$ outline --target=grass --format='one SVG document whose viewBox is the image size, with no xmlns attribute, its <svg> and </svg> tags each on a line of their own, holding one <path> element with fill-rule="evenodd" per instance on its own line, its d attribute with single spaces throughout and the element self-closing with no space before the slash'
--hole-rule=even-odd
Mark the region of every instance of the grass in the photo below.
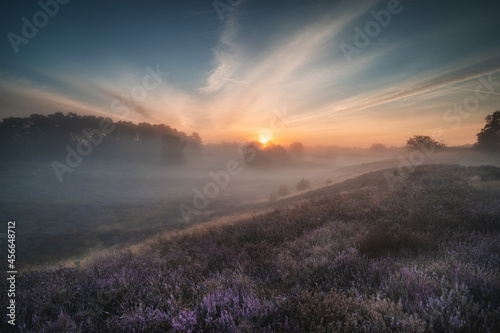
<svg viewBox="0 0 500 333">
<path fill-rule="evenodd" d="M 95 258 L 74 266 L 26 272 L 18 280 L 16 301 L 17 309 L 17 329 L 22 332 L 142 332 L 162 331 L 183 332 L 312 332 L 494 332 L 500 325 L 500 196 L 497 188 L 480 184 L 500 181 L 500 169 L 491 167 L 436 166 L 421 166 L 393 191 L 389 190 L 382 172 L 371 173 L 346 182 L 275 202 L 275 210 L 235 221 L 196 227 L 175 235 L 166 234 L 146 243 L 135 251 L 122 251 Z M 0 331 L 6 331 L 10 328 L 2 320 Z M 1 294 L 3 305 L 7 293 Z"/>
<path fill-rule="evenodd" d="M 18 162 L 0 163 L 0 212 L 4 218 L 18 221 L 16 241 L 18 245 L 19 266 L 38 265 L 50 265 L 69 258 L 76 261 L 87 255 L 90 248 L 94 251 L 111 248 L 118 249 L 143 241 L 161 232 L 175 230 L 223 216 L 242 212 L 244 206 L 251 206 L 254 202 L 267 201 L 269 192 L 278 190 L 279 185 L 304 176 L 310 177 L 323 172 L 316 169 L 293 168 L 274 172 L 258 173 L 246 168 L 239 177 L 233 177 L 230 184 L 198 215 L 193 214 L 188 226 L 179 208 L 180 203 L 192 205 L 194 186 L 203 190 L 203 185 L 213 181 L 209 176 L 210 171 L 223 170 L 219 163 L 225 167 L 227 160 L 219 155 L 213 165 L 201 165 L 197 168 L 188 168 L 181 170 L 169 170 L 154 164 L 132 164 L 87 160 L 61 183 L 57 180 L 49 162 Z M 320 170 L 332 170 L 329 165 Z M 232 155 L 226 158 L 238 158 Z"/>
</svg>

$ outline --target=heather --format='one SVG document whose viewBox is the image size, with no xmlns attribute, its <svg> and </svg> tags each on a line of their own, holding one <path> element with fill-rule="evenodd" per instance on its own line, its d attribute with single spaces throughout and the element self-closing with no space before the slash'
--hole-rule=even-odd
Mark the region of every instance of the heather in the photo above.
<svg viewBox="0 0 500 333">
<path fill-rule="evenodd" d="M 93 258 L 80 265 L 24 272 L 19 278 L 17 288 L 17 330 L 26 332 L 333 332 L 495 332 L 500 325 L 500 169 L 493 167 L 467 167 L 425 164 L 389 190 L 383 171 L 371 173 L 339 184 L 273 202 L 274 210 L 230 223 L 202 226 L 175 234 L 165 234 L 145 243 L 137 250 L 126 250 Z M 1 332 L 10 328 L 2 321 Z"/>
</svg>

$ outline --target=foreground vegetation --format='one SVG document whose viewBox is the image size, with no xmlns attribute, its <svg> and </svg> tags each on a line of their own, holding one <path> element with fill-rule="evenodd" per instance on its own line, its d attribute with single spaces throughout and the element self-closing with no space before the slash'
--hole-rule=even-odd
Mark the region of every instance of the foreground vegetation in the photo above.
<svg viewBox="0 0 500 333">
<path fill-rule="evenodd" d="M 500 325 L 500 169 L 491 167 L 436 166 L 421 166 L 393 191 L 389 191 L 383 172 L 376 172 L 316 191 L 276 202 L 277 210 L 233 223 L 197 228 L 182 234 L 161 236 L 135 252 L 127 251 L 101 257 L 81 266 L 25 273 L 18 281 L 16 302 L 17 312 L 17 329 L 24 332 L 146 332 L 163 331 L 194 332 L 235 332 L 239 331 L 316 332 L 425 332 L 494 332 Z M 7 331 L 9 327 L 4 319 L 0 331 Z"/>
</svg>

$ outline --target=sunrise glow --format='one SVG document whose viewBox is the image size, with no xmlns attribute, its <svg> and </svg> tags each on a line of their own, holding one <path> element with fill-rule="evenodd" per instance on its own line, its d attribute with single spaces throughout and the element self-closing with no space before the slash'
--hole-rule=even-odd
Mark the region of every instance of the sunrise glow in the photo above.
<svg viewBox="0 0 500 333">
<path fill-rule="evenodd" d="M 13 0 L 2 2 L 0 56 L 0 240 L 4 277 L 1 281 L 3 311 L 0 332 L 500 332 L 500 0 L 301 0 L 80 1 L 58 0 Z"/>
<path fill-rule="evenodd" d="M 27 116 L 33 113 L 48 114 L 58 111 L 109 117 L 118 120 L 156 124 L 164 123 L 185 133 L 198 132 L 205 143 L 258 141 L 265 145 L 269 139 L 281 145 L 299 141 L 307 145 L 333 145 L 369 148 L 374 142 L 401 147 L 412 134 L 431 135 L 437 128 L 443 131 L 448 145 L 473 144 L 486 116 L 499 108 L 500 47 L 488 36 L 500 26 L 493 10 L 471 2 L 459 4 L 449 3 L 359 1 L 351 5 L 336 1 L 295 2 L 291 4 L 256 1 L 247 2 L 233 10 L 218 14 L 210 2 L 200 1 L 194 5 L 166 2 L 160 4 L 127 3 L 120 14 L 128 19 L 116 18 L 116 5 L 110 4 L 95 5 L 75 2 L 60 7 L 58 15 L 28 43 L 20 43 L 23 23 L 20 18 L 40 9 L 35 2 L 31 7 L 8 5 L 3 23 L 20 39 L 5 39 L 0 57 L 4 68 L 0 73 L 0 117 Z M 91 10 L 98 21 L 109 21 L 114 29 L 101 31 L 96 27 L 80 28 L 89 24 L 86 10 Z M 261 128 L 273 133 L 274 137 L 251 136 Z M 134 33 L 116 34 L 131 28 L 125 22 L 135 18 Z M 484 96 L 476 103 L 475 90 Z M 421 24 L 420 18 L 429 16 L 429 20 Z M 388 6 L 395 6 L 387 17 Z M 454 7 L 453 16 L 447 11 Z"/>
<path fill-rule="evenodd" d="M 261 139 L 260 142 L 264 147 L 267 146 L 270 140 L 265 139 Z"/>
</svg>

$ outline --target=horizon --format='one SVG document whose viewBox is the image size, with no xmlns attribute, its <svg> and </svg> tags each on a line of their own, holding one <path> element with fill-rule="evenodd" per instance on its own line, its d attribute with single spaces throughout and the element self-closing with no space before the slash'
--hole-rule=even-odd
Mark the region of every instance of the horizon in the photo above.
<svg viewBox="0 0 500 333">
<path fill-rule="evenodd" d="M 412 135 L 428 135 L 451 146 L 474 144 L 487 116 L 500 108 L 500 48 L 494 34 L 500 27 L 496 17 L 500 4 L 493 1 L 447 1 L 436 3 L 409 1 L 309 1 L 280 1 L 269 3 L 260 0 L 234 1 L 231 7 L 226 1 L 181 3 L 145 1 L 140 4 L 126 1 L 118 4 L 44 0 L 37 2 L 9 3 L 2 14 L 2 30 L 6 36 L 1 46 L 0 92 L 1 119 L 59 112 L 109 117 L 116 121 L 163 123 L 186 133 L 199 132 L 204 143 L 259 141 L 263 135 L 276 144 L 287 145 L 298 140 L 308 147 L 317 145 L 367 148 L 376 143 L 401 148 Z"/>
<path fill-rule="evenodd" d="M 353 332 L 364 331 L 425 332 L 494 332 L 500 327 L 500 29 L 499 0 L 309 0 L 77 1 L 65 0 L 8 1 L 0 14 L 0 117 L 0 212 L 3 223 L 0 239 L 4 251 L 2 288 L 5 314 L 0 331 L 45 332 Z"/>
</svg>

